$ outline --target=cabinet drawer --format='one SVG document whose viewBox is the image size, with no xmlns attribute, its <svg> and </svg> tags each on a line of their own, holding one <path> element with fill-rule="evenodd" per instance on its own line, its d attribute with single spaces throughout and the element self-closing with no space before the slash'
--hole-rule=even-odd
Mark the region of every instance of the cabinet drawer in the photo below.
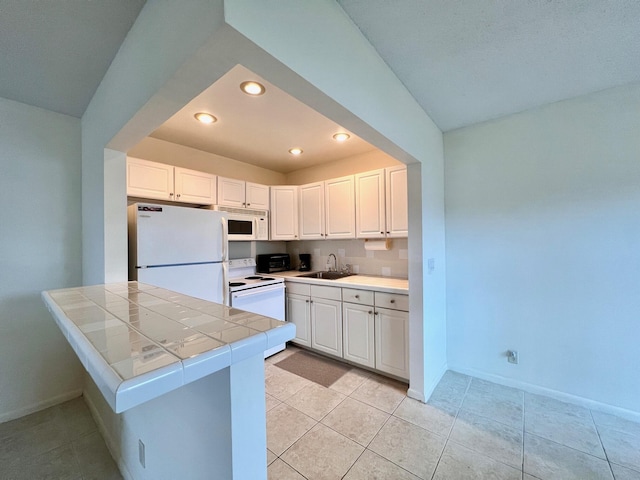
<svg viewBox="0 0 640 480">
<path fill-rule="evenodd" d="M 310 294 L 310 285 L 305 283 L 292 282 L 286 281 L 285 284 L 287 293 L 290 293 L 309 296 Z"/>
<path fill-rule="evenodd" d="M 354 289 L 346 288 L 342 288 L 342 298 L 344 302 L 349 302 L 364 305 L 374 305 L 374 295 L 372 291 Z"/>
<path fill-rule="evenodd" d="M 342 300 L 341 287 L 331 287 L 319 285 L 310 285 L 311 289 L 311 296 L 321 298 L 336 300 Z"/>
<path fill-rule="evenodd" d="M 381 307 L 394 309 L 396 310 L 409 311 L 409 302 L 408 295 L 394 294 L 378 292 L 375 292 L 375 307 Z"/>
</svg>

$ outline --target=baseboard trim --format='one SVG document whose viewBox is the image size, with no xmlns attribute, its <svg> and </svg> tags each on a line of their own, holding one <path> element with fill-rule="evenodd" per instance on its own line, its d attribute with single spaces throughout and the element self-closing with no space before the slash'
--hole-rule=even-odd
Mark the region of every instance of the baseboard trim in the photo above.
<svg viewBox="0 0 640 480">
<path fill-rule="evenodd" d="M 84 399 L 97 426 L 100 433 L 105 441 L 105 443 L 112 457 L 115 461 L 122 475 L 124 480 L 135 480 L 131 474 L 127 466 L 119 452 L 121 450 L 116 446 L 118 445 L 112 437 L 105 426 L 104 421 L 93 401 L 90 394 L 85 391 L 83 394 Z"/>
<path fill-rule="evenodd" d="M 453 371 L 496 383 L 507 386 L 517 388 L 530 393 L 544 395 L 562 401 L 579 405 L 594 410 L 618 416 L 636 422 L 640 422 L 640 412 L 638 412 L 607 404 L 587 398 L 544 387 L 534 384 L 500 376 L 501 375 L 490 374 L 482 371 L 450 365 L 449 369 Z"/>
<path fill-rule="evenodd" d="M 39 411 L 73 399 L 82 396 L 82 389 L 77 389 L 50 398 L 37 403 L 26 406 L 0 415 L 0 423 L 4 423 Z"/>
<path fill-rule="evenodd" d="M 446 363 L 441 366 L 438 374 L 429 386 L 425 386 L 424 392 L 419 391 L 415 389 L 410 388 L 407 392 L 407 396 L 414 399 L 418 400 L 424 403 L 429 399 L 435 389 L 445 373 L 449 369 Z"/>
</svg>

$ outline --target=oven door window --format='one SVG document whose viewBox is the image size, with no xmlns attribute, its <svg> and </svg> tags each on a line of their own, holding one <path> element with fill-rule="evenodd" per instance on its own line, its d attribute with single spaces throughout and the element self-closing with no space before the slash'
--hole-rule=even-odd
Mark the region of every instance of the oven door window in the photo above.
<svg viewBox="0 0 640 480">
<path fill-rule="evenodd" d="M 249 220 L 240 220 L 229 218 L 228 221 L 228 235 L 253 235 L 253 221 Z"/>
</svg>

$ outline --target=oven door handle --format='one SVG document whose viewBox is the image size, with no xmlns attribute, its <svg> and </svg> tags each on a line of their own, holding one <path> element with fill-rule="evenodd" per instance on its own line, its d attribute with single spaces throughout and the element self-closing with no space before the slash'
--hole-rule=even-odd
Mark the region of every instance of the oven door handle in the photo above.
<svg viewBox="0 0 640 480">
<path fill-rule="evenodd" d="M 239 292 L 233 292 L 232 295 L 233 298 L 239 298 L 262 294 L 284 289 L 284 285 L 277 285 L 272 287 L 268 286 L 263 287 L 253 288 Z"/>
</svg>

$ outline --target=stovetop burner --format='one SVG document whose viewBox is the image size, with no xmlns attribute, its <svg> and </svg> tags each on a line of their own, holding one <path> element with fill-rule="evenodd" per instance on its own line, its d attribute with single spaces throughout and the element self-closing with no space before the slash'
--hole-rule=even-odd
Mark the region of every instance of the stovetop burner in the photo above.
<svg viewBox="0 0 640 480">
<path fill-rule="evenodd" d="M 264 279 L 263 277 L 259 276 L 249 276 L 247 277 L 243 277 L 247 280 L 260 280 Z"/>
<path fill-rule="evenodd" d="M 229 285 L 231 287 L 237 287 L 246 285 L 246 283 L 242 282 L 230 282 Z"/>
<path fill-rule="evenodd" d="M 275 280 L 275 278 L 265 277 L 260 277 L 262 280 L 267 281 Z"/>
</svg>

